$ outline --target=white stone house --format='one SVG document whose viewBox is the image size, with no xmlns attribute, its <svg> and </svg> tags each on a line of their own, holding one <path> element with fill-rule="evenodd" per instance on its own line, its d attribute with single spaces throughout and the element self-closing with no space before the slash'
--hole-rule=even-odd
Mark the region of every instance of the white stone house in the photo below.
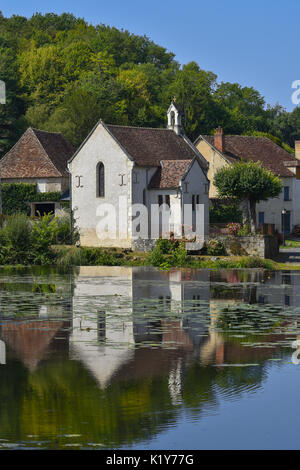
<svg viewBox="0 0 300 470">
<path fill-rule="evenodd" d="M 214 177 L 218 169 L 225 167 L 240 161 L 257 161 L 261 162 L 262 166 L 273 173 L 281 179 L 283 189 L 281 193 L 278 197 L 259 202 L 256 206 L 257 223 L 260 225 L 264 223 L 274 224 L 276 230 L 280 233 L 290 233 L 295 225 L 300 224 L 300 141 L 298 148 L 296 143 L 296 155 L 295 157 L 269 139 L 264 137 L 231 135 L 224 135 L 223 131 L 220 127 L 214 136 L 201 135 L 195 140 L 195 145 L 199 151 L 206 159 L 209 164 L 208 177 L 210 181 L 210 190 L 209 197 L 213 199 L 218 197 L 216 188 L 213 183 Z"/>
<path fill-rule="evenodd" d="M 138 250 L 148 249 L 162 233 L 164 226 L 157 227 L 158 235 L 153 237 L 155 222 L 151 213 L 151 209 L 154 204 L 160 207 L 165 204 L 170 208 L 170 214 L 180 213 L 180 223 L 185 224 L 183 208 L 186 203 L 191 205 L 194 225 L 197 210 L 204 210 L 204 236 L 208 235 L 209 223 L 209 182 L 207 176 L 208 164 L 203 156 L 182 132 L 180 112 L 173 102 L 167 111 L 168 121 L 168 129 L 133 127 L 106 124 L 101 120 L 97 123 L 89 135 L 73 156 L 68 165 L 71 176 L 71 204 L 80 234 L 81 244 L 85 246 L 96 246 L 130 248 Z M 116 210 L 116 224 L 101 225 L 101 220 Z M 148 223 L 139 223 L 139 218 L 146 207 Z M 139 212 L 131 213 L 131 207 L 134 203 L 142 206 Z M 168 229 L 173 230 L 170 216 Z M 108 205 L 105 213 L 105 204 L 110 204 L 111 210 Z"/>
</svg>

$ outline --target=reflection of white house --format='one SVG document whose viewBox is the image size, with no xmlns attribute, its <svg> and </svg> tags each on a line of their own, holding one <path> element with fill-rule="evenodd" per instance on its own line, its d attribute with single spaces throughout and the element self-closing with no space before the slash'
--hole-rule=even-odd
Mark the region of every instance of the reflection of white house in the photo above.
<svg viewBox="0 0 300 470">
<path fill-rule="evenodd" d="M 4 341 L 0 340 L 0 364 L 2 365 L 6 364 L 6 346 Z"/>
<path fill-rule="evenodd" d="M 208 167 L 206 160 L 196 148 L 182 132 L 180 112 L 174 102 L 168 109 L 168 128 L 145 128 L 107 125 L 100 120 L 69 162 L 69 169 L 72 175 L 71 200 L 81 237 L 81 244 L 89 246 L 113 246 L 126 248 L 145 249 L 153 242 L 142 242 L 143 239 L 157 239 L 159 235 L 175 228 L 171 218 L 179 213 L 177 228 L 184 224 L 191 226 L 196 223 L 196 212 L 202 213 L 200 206 L 204 208 L 204 234 L 208 234 L 209 202 L 208 198 L 209 182 L 206 175 Z M 153 205 L 157 205 L 157 209 L 167 206 L 170 211 L 165 225 L 152 213 Z M 190 224 L 183 216 L 183 204 L 191 204 L 192 219 Z M 110 204 L 114 208 L 107 209 L 103 208 L 103 213 L 97 212 L 101 204 Z M 138 203 L 141 207 L 134 213 L 130 213 L 129 207 Z M 116 211 L 116 218 L 111 221 L 106 217 Z M 105 218 L 105 222 L 100 223 Z"/>
<path fill-rule="evenodd" d="M 75 282 L 75 287 L 73 301 L 73 329 L 70 339 L 70 353 L 72 358 L 82 361 L 94 376 L 101 387 L 105 387 L 117 371 L 124 365 L 134 360 L 134 343 L 147 340 L 159 342 L 163 345 L 164 341 L 186 349 L 191 352 L 203 339 L 199 333 L 207 333 L 207 316 L 209 305 L 209 271 L 203 271 L 196 273 L 196 283 L 191 280 L 184 271 L 177 270 L 169 272 L 155 271 L 146 268 L 92 267 L 81 267 Z M 165 320 L 160 323 L 161 334 L 152 333 L 154 319 L 149 317 L 149 313 L 144 315 L 142 310 L 145 306 L 149 309 L 159 307 L 161 312 L 165 310 L 179 314 L 177 320 L 170 323 L 167 316 Z M 191 305 L 200 305 L 203 310 L 203 325 L 195 322 L 192 312 L 187 318 L 182 310 L 182 300 L 191 300 Z M 175 377 L 171 380 L 172 384 L 179 373 L 177 363 Z M 199 282 L 203 284 L 199 294 Z M 149 300 L 150 304 L 144 304 L 145 300 Z"/>
<path fill-rule="evenodd" d="M 132 309 L 130 304 L 118 312 L 118 305 L 120 298 L 130 299 L 132 288 L 132 270 L 127 268 L 93 267 L 81 267 L 79 275 L 76 280 L 73 301 L 73 329 L 70 339 L 70 349 L 71 357 L 81 360 L 95 377 L 101 387 L 105 387 L 116 370 L 124 363 L 129 362 L 133 354 L 132 345 L 134 341 L 133 334 Z M 114 312 L 107 312 L 107 301 L 111 297 L 110 306 Z"/>
</svg>

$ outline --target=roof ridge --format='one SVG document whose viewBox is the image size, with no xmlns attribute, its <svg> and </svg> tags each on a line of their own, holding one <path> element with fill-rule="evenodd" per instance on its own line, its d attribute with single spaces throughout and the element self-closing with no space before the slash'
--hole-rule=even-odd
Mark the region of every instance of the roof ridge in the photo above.
<svg viewBox="0 0 300 470">
<path fill-rule="evenodd" d="M 114 124 L 105 124 L 106 126 L 111 127 L 121 127 L 125 128 L 140 129 L 155 130 L 159 130 L 159 131 L 163 130 L 165 131 L 169 131 L 173 132 L 173 130 L 172 129 L 162 128 L 145 127 L 137 126 L 129 126 Z"/>
<path fill-rule="evenodd" d="M 36 131 L 45 133 L 55 135 L 60 135 L 64 137 L 62 133 L 60 132 L 52 132 L 40 129 L 39 129 L 32 127 L 27 128 L 30 129 L 35 132 Z"/>
</svg>

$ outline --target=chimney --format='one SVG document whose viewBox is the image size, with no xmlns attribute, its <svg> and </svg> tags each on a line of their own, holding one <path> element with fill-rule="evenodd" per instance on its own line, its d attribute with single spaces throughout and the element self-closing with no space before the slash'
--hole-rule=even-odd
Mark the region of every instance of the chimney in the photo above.
<svg viewBox="0 0 300 470">
<path fill-rule="evenodd" d="M 300 159 L 300 140 L 295 140 L 295 156 L 299 161 Z"/>
<path fill-rule="evenodd" d="M 222 127 L 219 126 L 214 135 L 214 146 L 222 153 L 226 152 L 225 151 L 225 138 Z M 300 150 L 300 146 L 299 147 L 299 152 Z M 300 140 L 299 143 L 300 144 Z M 300 153 L 299 154 L 300 156 Z"/>
</svg>

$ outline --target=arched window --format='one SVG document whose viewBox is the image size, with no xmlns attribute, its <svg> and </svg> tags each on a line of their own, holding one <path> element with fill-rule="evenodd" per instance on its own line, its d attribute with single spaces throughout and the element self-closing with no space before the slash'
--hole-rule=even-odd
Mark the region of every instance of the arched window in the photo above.
<svg viewBox="0 0 300 470">
<path fill-rule="evenodd" d="M 174 128 L 175 126 L 175 114 L 173 110 L 171 113 L 171 127 Z"/>
<path fill-rule="evenodd" d="M 99 162 L 97 166 L 97 197 L 104 197 L 105 195 L 105 185 L 104 170 L 104 166 L 102 162 Z"/>
</svg>

